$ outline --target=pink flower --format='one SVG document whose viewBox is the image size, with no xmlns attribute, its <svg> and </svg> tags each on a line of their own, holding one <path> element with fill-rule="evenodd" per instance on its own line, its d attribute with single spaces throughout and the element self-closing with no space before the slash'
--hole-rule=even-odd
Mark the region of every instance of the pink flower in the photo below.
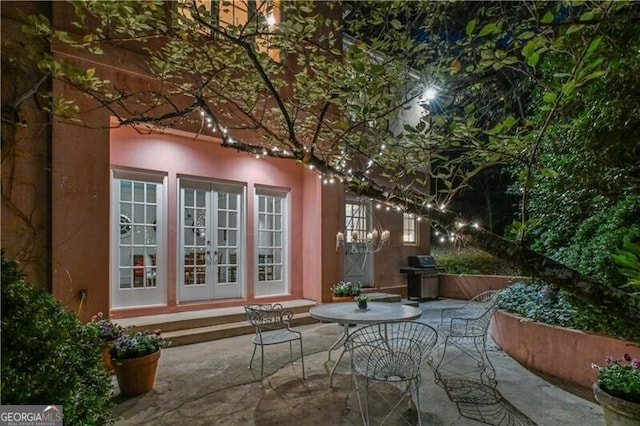
<svg viewBox="0 0 640 426">
<path fill-rule="evenodd" d="M 606 356 L 605 361 L 606 364 L 611 364 L 613 362 L 613 358 L 610 356 Z"/>
</svg>

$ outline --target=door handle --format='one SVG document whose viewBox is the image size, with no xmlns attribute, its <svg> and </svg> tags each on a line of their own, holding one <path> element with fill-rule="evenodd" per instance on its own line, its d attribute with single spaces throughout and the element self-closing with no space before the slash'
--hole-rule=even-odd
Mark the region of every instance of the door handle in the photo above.
<svg viewBox="0 0 640 426">
<path fill-rule="evenodd" d="M 207 241 L 206 256 L 206 262 L 207 264 L 211 264 L 215 262 L 214 261 L 211 255 L 211 245 L 210 241 Z"/>
</svg>

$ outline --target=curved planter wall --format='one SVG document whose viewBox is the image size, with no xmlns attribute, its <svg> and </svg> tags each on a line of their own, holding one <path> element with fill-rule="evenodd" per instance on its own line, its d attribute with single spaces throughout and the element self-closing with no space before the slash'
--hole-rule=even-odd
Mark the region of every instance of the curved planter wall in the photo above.
<svg viewBox="0 0 640 426">
<path fill-rule="evenodd" d="M 445 298 L 468 300 L 480 293 L 489 290 L 498 290 L 506 287 L 522 279 L 522 277 L 518 277 L 491 275 L 450 274 L 438 274 L 439 290 L 439 296 Z"/>
<path fill-rule="evenodd" d="M 538 323 L 519 316 L 501 310 L 497 310 L 491 323 L 491 335 L 496 344 L 512 357 L 531 370 L 547 374 L 572 384 L 590 389 L 596 378 L 596 371 L 590 367 L 592 363 L 602 365 L 606 356 L 621 358 L 626 352 L 635 358 L 640 358 L 640 347 L 636 344 L 626 341 L 570 329 Z"/>
</svg>

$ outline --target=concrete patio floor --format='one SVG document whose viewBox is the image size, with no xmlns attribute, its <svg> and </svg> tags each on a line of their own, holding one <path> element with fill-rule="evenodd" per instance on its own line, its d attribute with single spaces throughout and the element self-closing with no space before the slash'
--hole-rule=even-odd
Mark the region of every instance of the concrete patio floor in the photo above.
<svg viewBox="0 0 640 426">
<path fill-rule="evenodd" d="M 163 348 L 154 389 L 145 395 L 133 398 L 121 397 L 114 377 L 115 406 L 112 411 L 116 425 L 355 425 L 362 424 L 356 400 L 352 401 L 350 411 L 345 410 L 344 401 L 349 382 L 349 363 L 346 355 L 337 369 L 333 387 L 329 388 L 327 350 L 337 339 L 344 330 L 338 324 L 318 324 L 295 327 L 303 333 L 306 380 L 302 380 L 300 362 L 290 365 L 287 345 L 279 345 L 265 348 L 265 386 L 261 388 L 259 382 L 259 352 L 252 371 L 247 367 L 253 348 L 249 335 L 172 348 Z M 604 425 L 602 410 L 598 405 L 559 388 L 531 373 L 489 341 L 489 356 L 495 368 L 499 391 L 506 401 L 502 409 L 518 411 L 534 423 L 542 426 L 569 425 Z M 424 365 L 420 390 L 422 421 L 423 425 L 479 425 L 483 423 L 461 416 L 457 406 L 449 400 L 443 389 L 434 384 L 434 376 L 431 367 Z M 463 301 L 442 299 L 420 303 L 424 315 L 418 320 L 435 326 L 442 308 L 461 305 Z M 496 413 L 496 424 L 511 424 L 508 416 Z M 385 424 L 404 424 L 393 418 Z M 375 418 L 379 413 L 373 412 L 372 425 Z"/>
</svg>

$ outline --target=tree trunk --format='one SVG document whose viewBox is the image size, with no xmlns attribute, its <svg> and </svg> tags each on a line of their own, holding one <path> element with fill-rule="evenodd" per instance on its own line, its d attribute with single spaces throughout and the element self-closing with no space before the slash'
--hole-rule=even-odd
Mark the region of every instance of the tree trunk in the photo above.
<svg viewBox="0 0 640 426">
<path fill-rule="evenodd" d="M 417 214 L 427 219 L 435 222 L 447 229 L 454 229 L 457 237 L 464 239 L 468 244 L 506 260 L 519 267 L 526 273 L 550 283 L 593 305 L 602 307 L 606 312 L 636 321 L 640 320 L 640 297 L 622 291 L 600 282 L 552 259 L 520 245 L 516 242 L 504 239 L 486 230 L 461 222 L 455 213 L 450 211 L 442 211 L 413 203 L 396 194 L 391 190 L 383 188 L 370 180 L 365 184 L 349 181 L 345 184 L 346 188 L 360 194 L 377 200 L 381 202 L 401 206 L 405 212 Z"/>
</svg>

